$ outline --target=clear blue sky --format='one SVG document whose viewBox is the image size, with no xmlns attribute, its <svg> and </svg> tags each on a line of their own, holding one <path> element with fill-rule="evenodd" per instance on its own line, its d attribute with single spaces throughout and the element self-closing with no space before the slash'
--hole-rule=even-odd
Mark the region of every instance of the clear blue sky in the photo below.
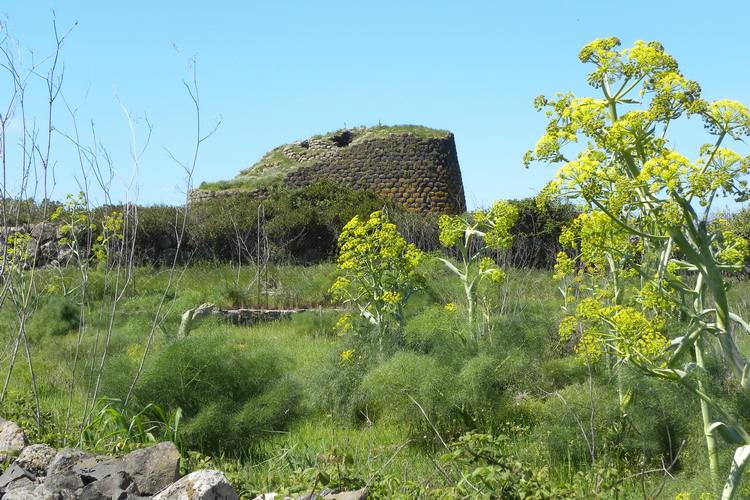
<svg viewBox="0 0 750 500">
<path fill-rule="evenodd" d="M 145 204 L 181 202 L 184 185 L 180 169 L 167 157 L 166 148 L 185 160 L 189 157 L 193 132 L 192 108 L 180 81 L 190 76 L 184 59 L 195 54 L 206 128 L 221 117 L 220 130 L 203 146 L 194 182 L 231 178 L 274 146 L 346 126 L 382 124 L 420 124 L 454 131 L 469 205 L 483 205 L 499 198 L 519 198 L 533 195 L 554 173 L 551 167 L 522 168 L 521 156 L 542 133 L 543 117 L 532 110 L 534 96 L 568 90 L 582 91 L 586 68 L 576 60 L 579 48 L 593 38 L 616 35 L 627 45 L 638 39 L 661 41 L 678 60 L 685 75 L 700 82 L 707 98 L 733 98 L 750 104 L 750 8 L 748 2 L 648 1 L 611 2 L 343 1 L 239 1 L 231 2 L 2 0 L 0 9 L 13 35 L 24 48 L 46 55 L 52 47 L 52 8 L 62 29 L 78 22 L 62 51 L 66 74 L 63 91 L 84 128 L 93 119 L 99 140 L 107 147 L 123 179 L 130 174 L 128 127 L 115 95 L 141 120 L 146 115 L 154 127 L 151 143 L 140 163 L 138 201 Z M 77 189 L 74 178 L 78 171 L 69 147 L 58 138 L 55 198 Z M 70 119 L 62 106 L 54 120 L 57 129 L 71 131 Z M 0 106 L 7 100 L 8 89 L 4 74 L 0 80 Z"/>
</svg>

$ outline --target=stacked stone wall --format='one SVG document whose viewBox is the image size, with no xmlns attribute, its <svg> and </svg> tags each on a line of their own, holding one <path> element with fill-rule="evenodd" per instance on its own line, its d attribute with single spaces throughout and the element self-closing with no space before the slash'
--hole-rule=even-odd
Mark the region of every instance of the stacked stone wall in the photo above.
<svg viewBox="0 0 750 500">
<path fill-rule="evenodd" d="M 300 166 L 290 171 L 283 180 L 284 184 L 291 187 L 303 187 L 322 179 L 332 179 L 354 188 L 372 191 L 414 211 L 438 213 L 463 213 L 466 208 L 464 191 L 454 138 L 452 134 L 439 137 L 422 137 L 408 133 L 386 135 L 382 137 L 356 139 L 361 133 L 356 129 L 352 131 L 344 131 L 336 135 L 309 139 L 285 146 L 281 152 Z M 195 201 L 242 194 L 240 187 L 221 191 L 195 191 L 190 199 Z M 262 190 L 250 191 L 244 189 L 245 194 L 261 197 L 266 193 Z"/>
</svg>

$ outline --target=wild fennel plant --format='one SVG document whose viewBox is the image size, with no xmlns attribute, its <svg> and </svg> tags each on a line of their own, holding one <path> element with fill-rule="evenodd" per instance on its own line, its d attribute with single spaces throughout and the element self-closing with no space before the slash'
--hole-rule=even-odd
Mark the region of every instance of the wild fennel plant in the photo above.
<svg viewBox="0 0 750 500">
<path fill-rule="evenodd" d="M 474 347 L 478 348 L 482 332 L 476 321 L 477 290 L 481 282 L 487 279 L 496 283 L 501 283 L 505 276 L 504 272 L 491 257 L 487 255 L 488 250 L 498 250 L 510 248 L 513 240 L 510 231 L 518 218 L 518 209 L 509 201 L 498 201 L 488 210 L 477 210 L 469 214 L 456 216 L 442 215 L 438 222 L 440 231 L 439 238 L 442 246 L 456 249 L 458 257 L 458 265 L 445 258 L 438 258 L 461 282 L 466 300 L 469 329 Z"/>
<path fill-rule="evenodd" d="M 418 268 L 424 257 L 423 253 L 412 244 L 407 243 L 393 223 L 389 222 L 385 214 L 377 210 L 365 221 L 356 216 L 345 225 L 338 240 L 340 252 L 337 263 L 340 274 L 329 290 L 335 298 L 354 305 L 359 311 L 361 317 L 367 320 L 375 329 L 375 336 L 380 344 L 387 334 L 399 334 L 403 326 L 405 305 L 410 296 L 421 287 L 421 277 Z"/>
<path fill-rule="evenodd" d="M 580 51 L 580 61 L 595 65 L 587 80 L 601 95 L 594 97 L 576 97 L 571 93 L 559 94 L 554 98 L 537 97 L 534 105 L 549 118 L 545 134 L 525 157 L 526 164 L 534 160 L 563 164 L 546 191 L 581 201 L 590 212 L 587 228 L 589 235 L 580 241 L 580 248 L 590 244 L 606 263 L 610 288 L 597 286 L 563 323 L 562 330 L 569 335 L 574 325 L 579 329 L 580 345 L 589 355 L 607 351 L 651 375 L 676 382 L 700 399 L 712 480 L 719 478 L 717 434 L 735 448 L 733 463 L 724 487 L 723 498 L 733 498 L 750 454 L 750 434 L 702 383 L 704 350 L 710 344 L 719 349 L 733 376 L 731 381 L 745 391 L 750 390 L 750 370 L 732 335 L 735 327 L 750 333 L 747 322 L 730 311 L 725 272 L 739 269 L 748 249 L 747 242 L 710 218 L 713 204 L 722 194 L 743 202 L 749 198 L 745 177 L 750 169 L 750 158 L 724 146 L 726 140 L 740 141 L 750 133 L 750 111 L 739 102 L 729 100 L 709 101 L 702 99 L 700 85 L 682 76 L 677 63 L 658 42 L 636 42 L 633 47 L 620 50 L 618 38 L 594 40 Z M 699 148 L 695 161 L 675 151 L 669 139 L 670 125 L 681 118 L 699 118 L 713 141 Z M 562 255 L 558 263 L 558 274 L 603 267 L 601 262 L 575 262 Z M 668 342 L 664 318 L 676 311 L 686 328 L 682 335 Z M 576 143 L 573 160 L 566 157 L 567 146 Z M 624 286 L 620 279 L 631 272 L 632 286 Z M 615 231 L 624 231 L 625 238 L 608 238 Z"/>
</svg>

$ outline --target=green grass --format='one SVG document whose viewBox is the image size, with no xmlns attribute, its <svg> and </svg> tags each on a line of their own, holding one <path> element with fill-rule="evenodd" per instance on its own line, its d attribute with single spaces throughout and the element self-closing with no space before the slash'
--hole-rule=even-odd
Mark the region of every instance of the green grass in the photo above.
<svg viewBox="0 0 750 500">
<path fill-rule="evenodd" d="M 253 284 L 255 268 L 204 264 L 181 269 L 164 305 L 142 381 L 136 392 L 136 403 L 185 404 L 182 451 L 197 450 L 211 457 L 189 454 L 193 468 L 210 463 L 224 470 L 247 498 L 267 490 L 299 495 L 310 491 L 322 471 L 333 486 L 353 488 L 368 484 L 379 498 L 411 498 L 452 486 L 469 468 L 440 458 L 447 452 L 440 440 L 450 444 L 469 429 L 506 437 L 502 455 L 542 474 L 551 485 L 563 485 L 581 497 L 598 496 L 642 497 L 639 471 L 659 468 L 671 444 L 682 448 L 673 480 L 655 472 L 642 477 L 648 491 L 655 491 L 664 479 L 663 499 L 682 491 L 706 492 L 705 455 L 696 402 L 667 383 L 650 380 L 631 370 L 624 376 L 634 398 L 625 416 L 620 410 L 611 374 L 598 365 L 588 369 L 555 334 L 561 306 L 548 272 L 510 269 L 507 281 L 500 287 L 483 291 L 490 305 L 490 339 L 477 354 L 462 344 L 462 290 L 440 265 L 425 263 L 428 287 L 410 301 L 404 342 L 381 350 L 366 345 L 352 333 L 339 337 L 333 327 L 340 313 L 328 310 L 327 290 L 335 274 L 334 265 L 271 267 L 259 296 Z M 24 360 L 19 358 L 1 415 L 17 419 L 32 430 L 32 439 L 64 445 L 64 434 L 74 439 L 76 426 L 64 427 L 79 332 L 69 331 L 70 309 L 57 299 L 44 299 L 29 325 L 30 346 L 46 425 L 42 431 L 34 431 L 30 400 L 30 376 Z M 169 277 L 168 268 L 138 268 L 116 315 L 100 395 L 122 399 L 136 370 Z M 87 325 L 83 333 L 72 401 L 72 424 L 79 421 L 107 327 L 109 307 L 100 274 L 91 277 L 91 300 L 86 309 Z M 288 320 L 245 327 L 232 326 L 212 318 L 201 322 L 184 341 L 175 337 L 181 313 L 205 301 L 228 307 L 235 304 L 313 308 Z M 0 342 L 9 347 L 14 339 L 16 316 L 7 304 L 0 309 Z M 72 289 L 76 269 L 69 268 L 60 277 L 44 270 L 38 278 Z M 189 365 L 183 379 L 203 384 L 180 394 L 170 376 Z M 740 280 L 731 292 L 739 301 L 748 295 L 750 285 Z M 748 404 L 739 395 L 727 395 L 739 409 Z M 596 453 L 593 465 L 586 442 L 593 437 Z M 443 306 L 450 301 L 458 305 L 457 313 L 447 313 Z M 342 361 L 340 353 L 354 348 L 352 361 Z M 220 436 L 231 431 L 237 437 L 227 444 Z M 9 353 L 5 348 L 1 366 L 6 370 Z M 729 447 L 722 449 L 722 460 L 729 460 Z M 634 477 L 614 487 L 619 479 Z"/>
<path fill-rule="evenodd" d="M 418 125 L 399 125 L 389 126 L 379 125 L 381 126 L 368 127 L 365 132 L 356 138 L 355 142 L 368 140 L 385 138 L 392 134 L 396 135 L 407 134 L 426 139 L 441 138 L 448 136 L 450 132 L 446 130 L 435 129 Z"/>
</svg>

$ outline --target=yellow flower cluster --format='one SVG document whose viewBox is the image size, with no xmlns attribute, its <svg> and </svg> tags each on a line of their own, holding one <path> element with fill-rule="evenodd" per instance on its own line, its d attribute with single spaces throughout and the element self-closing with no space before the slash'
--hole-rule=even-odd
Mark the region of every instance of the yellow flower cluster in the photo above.
<svg viewBox="0 0 750 500">
<path fill-rule="evenodd" d="M 664 321 L 658 317 L 648 318 L 637 309 L 627 306 L 607 306 L 597 299 L 592 297 L 581 301 L 576 308 L 575 314 L 567 316 L 561 321 L 559 332 L 562 338 L 567 340 L 580 330 L 581 335 L 577 345 L 577 352 L 588 359 L 596 360 L 609 351 L 614 351 L 621 359 L 631 359 L 640 363 L 652 363 L 658 361 L 664 354 L 669 342 L 662 332 L 665 328 Z"/>
<path fill-rule="evenodd" d="M 439 236 L 439 240 L 442 246 L 449 248 L 454 246 L 465 236 L 466 223 L 459 216 L 441 215 L 438 220 Z"/>
<path fill-rule="evenodd" d="M 747 239 L 733 231 L 728 220 L 722 217 L 718 217 L 712 221 L 711 225 L 717 236 L 712 245 L 712 249 L 719 263 L 732 266 L 742 266 L 750 255 L 750 244 Z"/>
<path fill-rule="evenodd" d="M 493 204 L 489 210 L 477 210 L 466 216 L 458 216 L 442 215 L 438 220 L 440 244 L 449 249 L 459 244 L 468 244 L 469 240 L 474 236 L 482 238 L 487 246 L 494 249 L 502 249 L 511 247 L 513 239 L 511 230 L 518 218 L 519 213 L 517 207 L 509 201 L 502 200 Z"/>
<path fill-rule="evenodd" d="M 484 232 L 484 240 L 488 247 L 495 249 L 503 249 L 510 248 L 513 240 L 513 236 L 510 231 L 518 219 L 519 213 L 518 208 L 509 201 L 502 200 L 493 204 L 489 211 L 485 213 L 481 212 L 475 215 L 481 223 L 489 225 L 489 229 Z"/>
<path fill-rule="evenodd" d="M 399 292 L 385 291 L 381 297 L 384 302 L 391 305 L 396 305 L 400 303 L 403 298 Z"/>
<path fill-rule="evenodd" d="M 715 135 L 726 133 L 737 139 L 750 134 L 750 110 L 740 102 L 727 99 L 723 99 L 708 103 L 705 114 L 708 131 Z"/>
<path fill-rule="evenodd" d="M 641 170 L 638 178 L 640 182 L 647 186 L 649 190 L 654 194 L 664 188 L 674 191 L 681 187 L 683 178 L 694 168 L 688 159 L 674 151 L 670 151 L 665 154 L 657 157 L 652 158 L 645 162 Z"/>
<path fill-rule="evenodd" d="M 340 358 L 341 362 L 347 362 L 351 360 L 352 359 L 355 352 L 355 349 L 349 349 L 342 351 L 340 354 Z"/>
<path fill-rule="evenodd" d="M 573 273 L 576 268 L 575 261 L 579 260 L 584 267 L 590 272 L 595 272 L 602 269 L 606 262 L 607 254 L 622 255 L 628 252 L 638 251 L 641 243 L 632 241 L 628 232 L 604 213 L 600 211 L 590 211 L 581 214 L 562 229 L 559 240 L 562 245 L 576 251 L 576 256 L 573 260 L 566 252 L 558 252 L 557 257 L 557 263 L 555 267 L 555 279 L 561 279 L 567 274 Z"/>
<path fill-rule="evenodd" d="M 353 319 L 351 314 L 347 313 L 342 315 L 334 326 L 333 330 L 338 336 L 342 336 L 353 329 Z"/>
<path fill-rule="evenodd" d="M 31 258 L 33 250 L 32 246 L 33 242 L 32 236 L 28 233 L 17 232 L 8 236 L 6 251 L 9 262 L 15 266 L 21 265 L 29 259 Z"/>
<path fill-rule="evenodd" d="M 418 268 L 424 258 L 424 254 L 412 244 L 407 243 L 394 226 L 381 211 L 375 211 L 365 221 L 356 215 L 344 227 L 338 241 L 340 251 L 337 263 L 340 274 L 332 285 L 330 291 L 334 299 L 350 302 L 358 306 L 362 314 L 379 324 L 385 316 L 397 314 L 408 298 L 420 285 L 420 278 Z"/>
<path fill-rule="evenodd" d="M 487 257 L 483 257 L 480 261 L 480 272 L 488 278 L 495 283 L 500 283 L 504 280 L 505 276 L 505 272 L 497 265 L 494 259 Z"/>
</svg>

